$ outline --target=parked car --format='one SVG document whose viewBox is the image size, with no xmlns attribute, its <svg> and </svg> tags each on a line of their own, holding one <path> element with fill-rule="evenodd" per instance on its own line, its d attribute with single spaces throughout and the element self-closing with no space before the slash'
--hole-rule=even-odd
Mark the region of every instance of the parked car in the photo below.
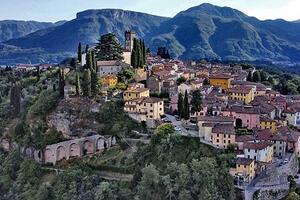
<svg viewBox="0 0 300 200">
<path fill-rule="evenodd" d="M 181 131 L 181 128 L 177 127 L 175 127 L 174 130 L 177 131 Z"/>
</svg>

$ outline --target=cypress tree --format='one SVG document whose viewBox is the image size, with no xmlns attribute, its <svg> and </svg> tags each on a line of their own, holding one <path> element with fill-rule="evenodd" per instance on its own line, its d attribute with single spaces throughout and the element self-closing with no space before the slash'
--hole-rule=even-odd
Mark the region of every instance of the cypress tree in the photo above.
<svg viewBox="0 0 300 200">
<path fill-rule="evenodd" d="M 255 71 L 253 74 L 253 82 L 261 82 L 261 78 L 260 73 L 259 71 Z"/>
<path fill-rule="evenodd" d="M 132 50 L 131 59 L 131 64 L 135 69 L 137 66 L 137 54 L 135 49 Z"/>
<path fill-rule="evenodd" d="M 93 49 L 91 52 L 92 64 L 93 64 L 93 68 L 97 73 L 97 64 L 95 56 L 95 53 Z"/>
<path fill-rule="evenodd" d="M 201 90 L 197 90 L 192 93 L 191 106 L 191 111 L 192 113 L 199 112 L 202 110 L 202 95 L 200 91 Z"/>
<path fill-rule="evenodd" d="M 20 113 L 21 107 L 21 87 L 19 83 L 14 83 L 11 88 L 10 95 L 10 103 L 13 107 L 14 108 L 14 112 L 16 115 Z"/>
<path fill-rule="evenodd" d="M 182 118 L 183 116 L 183 109 L 184 111 L 183 106 L 183 97 L 181 93 L 179 93 L 178 96 L 177 108 L 179 117 Z"/>
<path fill-rule="evenodd" d="M 142 46 L 143 60 L 143 65 L 147 64 L 146 63 L 146 52 L 145 43 L 143 39 L 142 42 Z"/>
<path fill-rule="evenodd" d="M 77 51 L 78 55 L 78 61 L 81 62 L 82 61 L 81 57 L 82 59 L 82 47 L 81 43 L 79 43 L 78 48 L 78 53 Z"/>
<path fill-rule="evenodd" d="M 85 52 L 88 53 L 89 51 L 89 45 L 86 45 L 86 47 Z"/>
<path fill-rule="evenodd" d="M 138 69 L 141 65 L 141 54 L 140 41 L 138 40 L 136 40 L 136 51 L 137 63 L 137 67 Z"/>
<path fill-rule="evenodd" d="M 97 96 L 95 95 L 99 94 L 99 81 L 97 73 L 94 69 L 91 69 L 91 92 L 92 96 Z"/>
<path fill-rule="evenodd" d="M 247 77 L 247 81 L 248 81 L 252 82 L 253 80 L 252 73 L 253 72 L 249 71 Z"/>
<path fill-rule="evenodd" d="M 60 98 L 62 98 L 63 100 L 64 96 L 64 91 L 65 81 L 64 70 L 60 68 L 59 69 L 58 73 L 59 71 L 58 77 L 59 75 L 59 94 Z"/>
<path fill-rule="evenodd" d="M 86 55 L 86 68 L 89 69 L 93 69 L 93 65 L 94 66 L 92 57 L 91 52 L 87 52 Z"/>
<path fill-rule="evenodd" d="M 85 69 L 83 74 L 82 89 L 83 96 L 87 97 L 91 97 L 91 74 L 90 69 Z"/>
<path fill-rule="evenodd" d="M 40 79 L 40 66 L 37 66 L 37 81 L 41 80 Z"/>
<path fill-rule="evenodd" d="M 76 72 L 76 78 L 75 83 L 76 91 L 76 95 L 79 96 L 80 94 L 80 79 L 79 74 L 80 73 Z"/>
<path fill-rule="evenodd" d="M 184 119 L 187 120 L 190 118 L 190 112 L 188 99 L 188 95 L 187 91 L 185 91 L 184 102 Z"/>
</svg>

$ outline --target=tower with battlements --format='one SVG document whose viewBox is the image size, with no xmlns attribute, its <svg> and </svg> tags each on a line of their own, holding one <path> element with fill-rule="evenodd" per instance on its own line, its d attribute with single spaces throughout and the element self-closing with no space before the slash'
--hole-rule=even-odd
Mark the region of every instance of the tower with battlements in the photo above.
<svg viewBox="0 0 300 200">
<path fill-rule="evenodd" d="M 135 37 L 136 39 L 136 33 L 132 31 L 128 30 L 130 31 L 125 31 L 125 50 L 129 51 L 131 52 L 133 48 L 133 42 Z"/>
</svg>

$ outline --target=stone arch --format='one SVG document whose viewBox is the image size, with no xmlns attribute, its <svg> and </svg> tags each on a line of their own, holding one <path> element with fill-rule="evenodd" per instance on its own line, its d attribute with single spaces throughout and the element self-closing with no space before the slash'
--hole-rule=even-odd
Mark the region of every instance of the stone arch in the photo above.
<svg viewBox="0 0 300 200">
<path fill-rule="evenodd" d="M 238 118 L 237 117 L 235 124 L 237 128 L 242 128 L 243 127 L 243 123 L 242 119 Z"/>
<path fill-rule="evenodd" d="M 112 137 L 108 137 L 106 140 L 107 146 L 107 148 L 110 148 L 112 145 L 111 146 L 112 142 Z"/>
<path fill-rule="evenodd" d="M 53 163 L 54 159 L 54 155 L 51 149 L 49 148 L 48 147 L 45 151 L 44 156 L 45 154 L 45 163 Z"/>
<path fill-rule="evenodd" d="M 78 144 L 74 143 L 73 143 L 70 145 L 69 152 L 70 157 L 79 157 L 81 155 L 80 152 L 80 146 Z"/>
<path fill-rule="evenodd" d="M 112 146 L 115 146 L 117 142 L 116 140 L 116 136 L 112 136 L 111 143 Z"/>
<path fill-rule="evenodd" d="M 89 154 L 93 154 L 95 151 L 94 143 L 92 141 L 88 140 L 86 140 L 85 142 L 84 140 L 83 147 L 83 153 L 84 155 Z"/>
<path fill-rule="evenodd" d="M 66 151 L 65 147 L 61 146 L 59 146 L 56 151 L 56 156 L 57 154 L 56 161 L 57 161 L 61 160 L 65 158 L 66 158 Z"/>
<path fill-rule="evenodd" d="M 105 141 L 104 138 L 99 138 L 97 141 L 97 150 L 101 150 L 105 149 L 104 145 Z"/>
</svg>

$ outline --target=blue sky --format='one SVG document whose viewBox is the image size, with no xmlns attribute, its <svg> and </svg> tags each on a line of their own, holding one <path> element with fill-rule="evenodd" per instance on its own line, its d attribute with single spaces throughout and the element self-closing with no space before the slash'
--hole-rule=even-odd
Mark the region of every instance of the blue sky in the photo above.
<svg viewBox="0 0 300 200">
<path fill-rule="evenodd" d="M 173 16 L 177 13 L 190 7 L 198 5 L 202 3 L 210 3 L 221 6 L 229 6 L 240 10 L 251 16 L 254 16 L 260 19 L 271 19 L 282 18 L 288 20 L 293 20 L 300 19 L 300 0 L 203 0 L 126 0 L 7 0 L 1 0 L 0 13 L 0 20 L 9 19 L 47 21 L 58 21 L 63 19 L 68 20 L 75 18 L 76 13 L 88 9 L 115 8 L 145 12 L 147 13 L 164 16 Z"/>
</svg>

